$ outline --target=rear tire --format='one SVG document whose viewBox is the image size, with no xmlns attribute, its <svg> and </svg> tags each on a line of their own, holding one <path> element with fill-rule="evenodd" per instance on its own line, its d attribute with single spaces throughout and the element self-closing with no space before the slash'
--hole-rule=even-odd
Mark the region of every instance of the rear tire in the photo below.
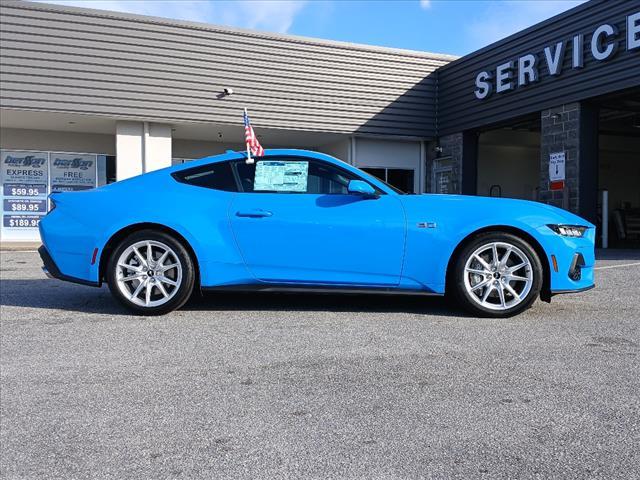
<svg viewBox="0 0 640 480">
<path fill-rule="evenodd" d="M 193 261 L 184 245 L 170 234 L 161 231 L 146 229 L 132 233 L 120 242 L 110 256 L 107 268 L 107 280 L 110 290 L 114 297 L 130 310 L 143 315 L 162 315 L 177 309 L 185 304 L 193 292 L 196 276 Z"/>
<path fill-rule="evenodd" d="M 501 232 L 489 232 L 477 236 L 462 249 L 454 261 L 449 288 L 457 303 L 470 313 L 476 316 L 498 318 L 511 317 L 529 308 L 540 294 L 543 277 L 543 269 L 539 258 L 534 249 L 524 240 L 514 235 Z"/>
</svg>

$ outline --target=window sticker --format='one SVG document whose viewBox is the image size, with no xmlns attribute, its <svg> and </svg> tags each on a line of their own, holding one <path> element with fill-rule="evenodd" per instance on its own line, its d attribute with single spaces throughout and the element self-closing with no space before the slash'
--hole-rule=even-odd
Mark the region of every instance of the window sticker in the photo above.
<svg viewBox="0 0 640 480">
<path fill-rule="evenodd" d="M 254 186 L 254 191 L 306 192 L 307 190 L 309 161 L 258 161 L 256 164 Z"/>
</svg>

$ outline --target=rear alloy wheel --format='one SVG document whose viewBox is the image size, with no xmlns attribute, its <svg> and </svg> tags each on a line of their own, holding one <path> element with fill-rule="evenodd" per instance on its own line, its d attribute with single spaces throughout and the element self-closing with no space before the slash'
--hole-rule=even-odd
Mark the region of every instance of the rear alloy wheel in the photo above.
<svg viewBox="0 0 640 480">
<path fill-rule="evenodd" d="M 151 230 L 144 230 L 131 235 L 121 242 L 111 256 L 107 273 L 109 286 L 112 294 L 126 306 L 134 311 L 147 315 L 158 315 L 167 313 L 180 307 L 187 301 L 193 289 L 195 277 L 193 263 L 188 253 L 182 244 L 168 234 Z"/>
<path fill-rule="evenodd" d="M 475 315 L 493 317 L 506 317 L 514 315 L 530 307 L 539 294 L 542 280 L 542 269 L 539 258 L 531 246 L 516 236 L 504 233 L 491 233 L 481 235 L 464 248 L 456 260 L 453 287 L 456 295 L 466 309 Z"/>
</svg>

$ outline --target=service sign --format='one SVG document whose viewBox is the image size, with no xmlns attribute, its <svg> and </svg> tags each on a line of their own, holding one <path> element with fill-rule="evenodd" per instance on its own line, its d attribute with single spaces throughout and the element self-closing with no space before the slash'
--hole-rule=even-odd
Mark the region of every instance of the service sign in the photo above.
<svg viewBox="0 0 640 480">
<path fill-rule="evenodd" d="M 3 150 L 0 154 L 0 179 L 2 187 L 2 214 L 3 218 L 2 225 L 4 233 L 16 230 L 32 230 L 37 229 L 38 223 L 42 215 L 46 214 L 48 176 L 48 152 L 14 151 Z"/>
<path fill-rule="evenodd" d="M 505 93 L 538 84 L 542 75 L 547 75 L 551 78 L 560 78 L 568 64 L 575 73 L 585 70 L 585 58 L 588 53 L 598 63 L 610 60 L 618 54 L 635 55 L 640 48 L 640 10 L 626 17 L 626 34 L 618 29 L 617 25 L 605 23 L 588 32 L 577 32 L 570 38 L 559 38 L 547 45 L 539 51 L 527 52 L 516 58 L 506 59 L 493 69 L 479 72 L 476 77 L 474 94 L 478 100 L 486 99 L 494 93 Z"/>
<path fill-rule="evenodd" d="M 97 187 L 97 159 L 96 155 L 67 154 L 55 153 L 51 153 L 51 192 L 63 192 L 85 190 Z"/>
</svg>

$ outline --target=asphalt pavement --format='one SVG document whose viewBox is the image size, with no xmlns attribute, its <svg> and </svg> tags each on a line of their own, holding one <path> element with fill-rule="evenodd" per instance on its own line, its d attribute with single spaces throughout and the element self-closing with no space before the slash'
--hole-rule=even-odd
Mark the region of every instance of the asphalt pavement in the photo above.
<svg viewBox="0 0 640 480">
<path fill-rule="evenodd" d="M 133 317 L 113 300 L 108 291 L 45 279 L 34 252 L 1 252 L 0 280 L 0 477 L 4 479 L 250 479 L 577 478 L 640 479 L 640 252 L 607 253 L 598 263 L 597 289 L 582 294 L 557 296 L 551 305 L 539 302 L 522 316 L 504 320 L 479 319 L 462 315 L 439 298 L 272 294 L 215 294 L 190 303 L 182 310 L 163 317 Z"/>
</svg>

